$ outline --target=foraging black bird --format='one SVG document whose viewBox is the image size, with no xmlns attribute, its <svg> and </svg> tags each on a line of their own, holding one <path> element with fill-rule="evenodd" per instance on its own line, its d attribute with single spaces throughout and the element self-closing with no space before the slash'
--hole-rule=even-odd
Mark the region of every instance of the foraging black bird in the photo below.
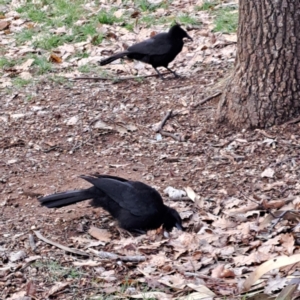
<svg viewBox="0 0 300 300">
<path fill-rule="evenodd" d="M 128 58 L 138 60 L 151 65 L 156 71 L 161 79 L 162 77 L 161 73 L 157 69 L 157 67 L 164 67 L 168 70 L 173 73 L 176 78 L 178 75 L 168 67 L 168 64 L 175 59 L 175 58 L 181 51 L 184 45 L 183 40 L 185 37 L 191 40 L 193 39 L 188 35 L 186 31 L 181 28 L 180 25 L 176 24 L 170 28 L 170 30 L 166 33 L 161 33 L 156 35 L 151 38 L 139 43 L 135 44 L 131 46 L 125 51 L 117 53 L 107 58 L 100 61 L 100 65 L 104 65 L 108 64 L 117 59 L 127 56 Z"/>
<path fill-rule="evenodd" d="M 95 175 L 91 176 L 79 176 L 94 185 L 88 189 L 69 191 L 55 194 L 44 197 L 38 199 L 42 205 L 51 208 L 57 208 L 70 205 L 88 199 L 92 199 L 90 203 L 94 207 L 101 207 L 110 213 L 114 218 L 118 220 L 120 227 L 133 232 L 144 233 L 148 230 L 159 228 L 162 224 L 167 231 L 171 231 L 173 227 L 183 230 L 181 217 L 175 209 L 164 205 L 162 198 L 157 190 L 139 181 L 129 181 L 120 177 L 105 175 Z"/>
</svg>

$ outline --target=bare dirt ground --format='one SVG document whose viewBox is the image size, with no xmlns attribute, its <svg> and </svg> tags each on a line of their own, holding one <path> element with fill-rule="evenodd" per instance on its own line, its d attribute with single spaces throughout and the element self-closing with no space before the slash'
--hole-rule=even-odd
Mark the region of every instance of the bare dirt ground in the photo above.
<svg viewBox="0 0 300 300">
<path fill-rule="evenodd" d="M 26 295 L 30 299 L 109 299 L 117 296 L 124 299 L 132 297 L 166 299 L 179 297 L 194 293 L 233 298 L 245 278 L 256 266 L 279 255 L 297 253 L 297 238 L 292 230 L 293 220 L 282 221 L 270 232 L 258 227 L 266 216 L 268 210 L 285 207 L 295 208 L 299 193 L 299 124 L 288 124 L 264 130 L 236 132 L 216 124 L 215 117 L 218 98 L 197 106 L 200 101 L 220 90 L 217 85 L 227 77 L 232 64 L 204 65 L 194 73 L 180 79 L 169 76 L 163 81 L 157 78 L 148 78 L 141 82 L 130 80 L 113 83 L 107 80 L 98 82 L 79 80 L 61 85 L 45 82 L 10 95 L 2 95 L 0 122 L 1 129 L 0 144 L 0 207 L 1 211 L 0 226 L 0 299 L 17 299 Z M 42 208 L 37 201 L 37 196 L 62 191 L 87 187 L 87 183 L 77 177 L 82 174 L 91 174 L 96 172 L 140 180 L 158 189 L 167 204 L 177 209 L 183 217 L 187 231 L 183 233 L 175 230 L 167 238 L 161 233 L 150 232 L 146 235 L 134 237 L 118 230 L 112 218 L 104 211 L 89 207 L 88 201 L 57 210 Z M 186 197 L 173 201 L 162 192 L 168 185 L 180 190 L 189 186 L 201 197 L 194 202 Z M 87 252 L 89 257 L 74 255 L 38 239 L 35 230 L 52 241 Z M 182 141 L 155 133 L 155 125 L 159 124 L 169 110 L 174 112 L 164 127 L 165 131 L 179 137 Z M 145 261 L 131 261 L 99 257 L 95 251 L 105 251 L 122 256 L 143 256 Z M 105 230 L 105 234 L 99 242 L 87 233 L 91 225 Z M 269 286 L 275 272 L 259 288 L 269 288 L 268 295 L 275 291 Z M 35 244 L 29 242 L 29 235 L 33 236 Z M 30 93 L 31 101 L 25 100 Z"/>
</svg>

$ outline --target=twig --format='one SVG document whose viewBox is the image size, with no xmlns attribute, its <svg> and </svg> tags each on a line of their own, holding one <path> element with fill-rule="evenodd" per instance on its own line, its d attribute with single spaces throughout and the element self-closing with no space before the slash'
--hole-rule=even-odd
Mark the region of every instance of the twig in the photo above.
<svg viewBox="0 0 300 300">
<path fill-rule="evenodd" d="M 287 123 L 287 125 L 296 123 L 300 122 L 300 117 L 299 117 L 297 118 L 296 118 L 285 123 L 286 125 Z"/>
<path fill-rule="evenodd" d="M 172 110 L 171 110 L 167 112 L 167 113 L 164 117 L 161 122 L 155 130 L 155 132 L 160 133 L 161 135 L 173 138 L 173 139 L 178 141 L 181 142 L 185 141 L 185 139 L 183 135 L 175 134 L 170 133 L 162 130 L 167 120 L 171 117 L 177 115 L 172 113 Z"/>
<path fill-rule="evenodd" d="M 76 77 L 69 79 L 72 80 L 90 80 L 99 81 L 104 80 L 121 81 L 135 79 L 142 79 L 152 77 L 158 77 L 159 75 L 157 74 L 153 74 L 149 75 L 140 76 L 122 77 L 116 78 L 98 77 Z M 167 73 L 162 73 L 161 75 L 165 75 L 170 74 L 169 72 Z"/>
<path fill-rule="evenodd" d="M 222 94 L 222 92 L 219 92 L 215 94 L 204 99 L 198 103 L 193 106 L 193 108 L 195 108 L 215 98 Z"/>
<path fill-rule="evenodd" d="M 168 197 L 168 200 L 175 201 L 189 201 L 190 203 L 191 199 L 189 197 L 183 196 L 184 197 L 180 197 L 174 198 Z"/>
<path fill-rule="evenodd" d="M 46 238 L 38 231 L 34 231 L 35 235 L 40 239 L 47 243 L 57 247 L 67 252 L 73 253 L 78 255 L 89 256 L 87 253 L 76 249 L 70 248 L 66 246 L 60 244 L 52 241 Z"/>
<path fill-rule="evenodd" d="M 118 260 L 130 262 L 142 262 L 146 260 L 145 256 L 138 256 L 140 255 L 134 256 L 124 256 L 118 255 L 114 253 L 103 251 L 97 251 L 93 249 L 89 249 L 89 252 L 91 252 L 95 254 L 102 259 L 111 260 Z"/>
<path fill-rule="evenodd" d="M 183 135 L 175 134 L 174 134 L 167 132 L 161 130 L 160 133 L 161 135 L 173 138 L 175 140 L 180 142 L 184 142 L 185 140 Z"/>
<path fill-rule="evenodd" d="M 259 129 L 255 129 L 254 131 L 255 131 L 262 134 L 264 136 L 271 139 L 275 139 L 277 138 L 268 134 L 263 130 Z"/>
<path fill-rule="evenodd" d="M 33 252 L 37 251 L 36 250 L 36 245 L 34 240 L 34 236 L 31 234 L 29 234 L 29 244 Z"/>
<path fill-rule="evenodd" d="M 254 202 L 257 206 L 257 208 L 261 208 L 262 206 L 260 203 L 252 199 L 247 196 L 241 191 L 240 192 L 244 197 L 245 198 L 250 201 Z"/>
<path fill-rule="evenodd" d="M 160 132 L 164 126 L 166 122 L 172 115 L 172 110 L 170 110 L 164 117 L 159 125 L 155 131 L 156 132 Z"/>
<path fill-rule="evenodd" d="M 184 272 L 184 275 L 190 277 L 194 276 L 195 277 L 204 278 L 202 279 L 207 279 L 215 281 L 225 282 L 224 281 L 223 279 L 215 278 L 202 274 L 194 272 Z"/>
</svg>

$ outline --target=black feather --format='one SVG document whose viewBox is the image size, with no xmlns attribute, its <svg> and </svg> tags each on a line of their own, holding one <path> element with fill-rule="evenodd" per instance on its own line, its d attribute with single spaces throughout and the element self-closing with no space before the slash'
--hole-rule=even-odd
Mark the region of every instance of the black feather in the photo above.
<svg viewBox="0 0 300 300">
<path fill-rule="evenodd" d="M 175 58 L 181 51 L 184 45 L 183 40 L 185 38 L 192 39 L 187 33 L 187 32 L 180 27 L 180 25 L 176 24 L 166 33 L 161 33 L 156 35 L 151 38 L 139 43 L 135 44 L 131 46 L 125 51 L 115 54 L 107 58 L 100 61 L 99 64 L 104 65 L 108 64 L 117 59 L 127 56 L 128 58 L 138 60 L 151 65 L 156 71 L 162 79 L 161 73 L 157 70 L 157 67 L 165 67 L 177 77 L 177 74 L 169 68 L 168 69 L 168 64 L 175 59 Z"/>
<path fill-rule="evenodd" d="M 153 188 L 139 181 L 131 181 L 115 176 L 103 175 L 85 176 L 79 176 L 94 185 L 87 189 L 81 190 L 69 191 L 55 194 L 44 197 L 38 199 L 42 205 L 51 208 L 55 208 L 66 206 L 92 198 L 91 203 L 92 207 L 101 207 L 109 212 L 112 216 L 118 220 L 119 226 L 129 231 L 138 232 L 144 232 L 151 229 L 156 229 L 162 225 L 166 230 L 171 231 L 173 227 L 183 230 L 181 217 L 176 210 L 165 205 L 159 193 Z"/>
</svg>

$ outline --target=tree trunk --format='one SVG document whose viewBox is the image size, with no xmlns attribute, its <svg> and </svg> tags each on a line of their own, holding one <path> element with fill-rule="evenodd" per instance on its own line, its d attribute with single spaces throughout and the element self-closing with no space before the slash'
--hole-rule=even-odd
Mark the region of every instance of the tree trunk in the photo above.
<svg viewBox="0 0 300 300">
<path fill-rule="evenodd" d="M 239 0 L 239 20 L 237 54 L 234 72 L 226 87 L 218 107 L 217 115 L 220 122 L 225 122 L 237 128 L 264 128 L 277 124 L 281 124 L 295 117 L 299 116 L 300 112 L 300 1 L 290 0 L 261 0 L 255 1 Z"/>
</svg>

